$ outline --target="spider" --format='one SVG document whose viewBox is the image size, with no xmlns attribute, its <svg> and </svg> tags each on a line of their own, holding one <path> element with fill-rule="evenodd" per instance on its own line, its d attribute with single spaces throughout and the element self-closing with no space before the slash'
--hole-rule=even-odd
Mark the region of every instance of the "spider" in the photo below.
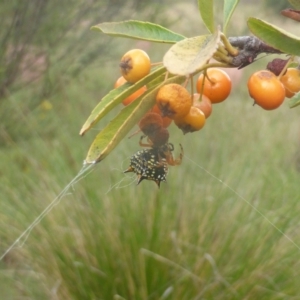
<svg viewBox="0 0 300 300">
<path fill-rule="evenodd" d="M 154 182 L 160 187 L 160 181 L 166 181 L 166 177 L 168 172 L 168 165 L 174 166 L 176 165 L 180 165 L 183 157 L 183 149 L 180 143 L 181 152 L 178 158 L 174 159 L 172 152 L 174 148 L 173 144 L 167 143 L 158 146 L 154 144 L 148 138 L 148 143 L 143 143 L 144 136 L 142 136 L 140 140 L 140 146 L 145 147 L 151 147 L 148 149 L 144 149 L 137 152 L 131 157 L 130 165 L 128 169 L 123 172 L 133 172 L 137 174 L 137 185 L 144 179 L 156 181 Z"/>
<path fill-rule="evenodd" d="M 129 168 L 123 173 L 132 172 L 137 173 L 137 185 L 144 179 L 156 181 L 154 182 L 160 187 L 160 181 L 166 181 L 166 177 L 168 170 L 168 166 L 165 158 L 159 159 L 158 151 L 152 148 L 150 149 L 146 149 L 140 150 L 133 155 L 132 155 Z"/>
<path fill-rule="evenodd" d="M 174 146 L 172 143 L 166 142 L 165 144 L 161 145 L 157 145 L 152 142 L 148 137 L 147 142 L 149 143 L 144 143 L 143 140 L 146 136 L 141 136 L 139 143 L 140 146 L 145 147 L 150 147 L 155 150 L 156 150 L 158 155 L 159 159 L 165 159 L 168 165 L 174 166 L 179 165 L 181 164 L 183 156 L 183 148 L 181 144 L 179 144 L 181 149 L 180 156 L 176 159 L 174 159 L 172 152 L 173 150 L 174 152 Z"/>
</svg>

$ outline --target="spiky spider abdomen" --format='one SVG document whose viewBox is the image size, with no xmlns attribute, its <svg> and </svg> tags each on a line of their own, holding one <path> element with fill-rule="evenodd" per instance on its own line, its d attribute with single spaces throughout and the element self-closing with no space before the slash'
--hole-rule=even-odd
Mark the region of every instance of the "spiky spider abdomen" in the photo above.
<svg viewBox="0 0 300 300">
<path fill-rule="evenodd" d="M 150 149 L 146 149 L 140 150 L 134 154 L 131 158 L 129 168 L 124 172 L 133 172 L 137 174 L 137 185 L 144 179 L 153 181 L 160 187 L 160 181 L 166 181 L 166 177 L 168 170 L 168 165 L 166 159 L 160 157 L 158 149 L 152 148 Z"/>
</svg>

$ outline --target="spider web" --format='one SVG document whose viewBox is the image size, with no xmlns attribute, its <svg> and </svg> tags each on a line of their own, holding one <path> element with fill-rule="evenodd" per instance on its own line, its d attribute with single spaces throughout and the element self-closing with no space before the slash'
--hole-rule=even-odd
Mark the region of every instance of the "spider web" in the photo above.
<svg viewBox="0 0 300 300">
<path fill-rule="evenodd" d="M 0 262 L 13 248 L 22 248 L 26 242 L 32 231 L 52 210 L 61 201 L 78 182 L 90 174 L 94 169 L 96 165 L 94 163 L 89 165 L 84 165 L 78 173 L 62 190 L 50 203 L 36 218 L 15 240 L 4 252 L 0 257 Z M 189 161 L 192 164 L 206 173 L 234 194 L 241 200 L 243 201 L 249 206 L 258 214 L 269 223 L 270 226 L 272 227 L 291 243 L 300 251 L 300 245 L 297 244 L 290 236 L 286 234 L 278 227 L 264 214 L 233 188 L 192 159 L 185 155 L 185 159 Z M 106 194 L 110 193 L 113 189 L 123 189 L 128 187 L 132 185 L 136 182 L 136 177 L 135 173 L 130 175 L 124 175 L 124 177 L 110 186 L 107 191 Z M 122 170 L 117 168 L 111 170 L 123 173 L 124 168 L 123 168 L 125 160 L 123 160 L 122 165 Z"/>
</svg>

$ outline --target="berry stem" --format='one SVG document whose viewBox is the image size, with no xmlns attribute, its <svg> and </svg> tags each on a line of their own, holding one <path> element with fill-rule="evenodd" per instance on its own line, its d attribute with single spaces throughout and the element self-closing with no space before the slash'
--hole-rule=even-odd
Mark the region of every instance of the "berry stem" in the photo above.
<svg viewBox="0 0 300 300">
<path fill-rule="evenodd" d="M 223 33 L 221 33 L 221 39 L 223 43 L 225 48 L 229 53 L 229 54 L 233 56 L 237 56 L 239 54 L 239 50 L 237 48 L 233 47 L 229 41 Z"/>
<path fill-rule="evenodd" d="M 186 88 L 189 81 L 190 77 L 187 77 L 184 83 L 183 82 L 183 87 L 185 87 Z"/>
<path fill-rule="evenodd" d="M 151 67 L 158 66 L 158 65 L 162 65 L 163 62 L 157 62 L 155 63 L 151 63 Z"/>
<path fill-rule="evenodd" d="M 233 58 L 227 55 L 226 55 L 218 49 L 216 53 L 213 56 L 213 58 L 220 62 L 221 62 L 228 63 L 226 64 L 232 65 Z"/>
<path fill-rule="evenodd" d="M 193 76 L 190 76 L 190 80 L 191 90 L 191 96 L 193 100 L 194 90 L 194 83 Z"/>
<path fill-rule="evenodd" d="M 207 70 L 206 68 L 203 72 L 203 76 L 204 76 L 202 83 L 201 90 L 202 91 L 200 95 L 200 101 L 202 101 L 202 96 L 204 88 L 204 86 L 206 78 L 208 78 L 209 81 L 209 79 L 207 75 Z"/>
<path fill-rule="evenodd" d="M 228 64 L 223 62 L 224 63 L 220 62 L 215 62 L 213 63 L 208 63 L 204 65 L 199 69 L 191 74 L 190 75 L 190 76 L 194 76 L 199 73 L 204 71 L 210 68 L 236 68 L 236 66 Z"/>
<path fill-rule="evenodd" d="M 168 78 L 169 74 L 168 70 L 165 75 L 164 83 Z"/>
<path fill-rule="evenodd" d="M 205 79 L 207 78 L 208 81 L 213 85 L 216 83 L 212 81 L 209 77 L 207 73 L 207 70 L 205 70 L 204 75 L 204 79 L 202 85 L 202 91 L 204 88 Z"/>
<path fill-rule="evenodd" d="M 288 60 L 278 76 L 279 81 L 280 79 L 285 73 L 287 69 L 290 62 L 294 60 L 294 56 L 291 56 Z"/>
<path fill-rule="evenodd" d="M 227 56 L 228 56 L 228 52 L 223 45 L 219 45 L 218 49 L 216 50 L 222 53 Z"/>
</svg>

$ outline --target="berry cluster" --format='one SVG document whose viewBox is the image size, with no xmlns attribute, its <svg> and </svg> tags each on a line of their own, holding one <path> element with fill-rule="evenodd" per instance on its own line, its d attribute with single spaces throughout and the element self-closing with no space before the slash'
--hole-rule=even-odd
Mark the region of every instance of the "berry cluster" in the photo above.
<svg viewBox="0 0 300 300">
<path fill-rule="evenodd" d="M 155 112 L 163 117 L 164 128 L 168 127 L 172 121 L 185 133 L 197 131 L 204 127 L 206 119 L 210 116 L 212 110 L 212 104 L 224 101 L 230 93 L 231 89 L 231 81 L 228 75 L 220 69 L 214 68 L 209 68 L 205 73 L 200 75 L 196 84 L 197 93 L 192 95 L 184 86 L 177 84 L 167 84 L 162 86 L 159 90 L 156 96 L 156 104 L 151 111 Z M 115 82 L 115 88 L 127 82 L 134 83 L 150 73 L 151 63 L 149 57 L 145 51 L 137 49 L 126 52 L 122 58 L 120 64 L 120 69 L 122 76 Z M 144 86 L 122 101 L 124 105 L 128 105 L 135 100 L 148 89 Z"/>
<path fill-rule="evenodd" d="M 254 103 L 260 106 L 266 110 L 273 110 L 277 108 L 284 102 L 285 98 L 291 98 L 295 96 L 300 90 L 300 72 L 299 68 L 293 68 L 289 67 L 289 63 L 293 63 L 293 57 L 285 60 L 277 58 L 271 61 L 267 65 L 267 69 L 258 71 L 251 75 L 248 81 L 248 89 L 250 96 L 254 99 Z"/>
<path fill-rule="evenodd" d="M 148 143 L 146 144 L 140 141 L 140 145 L 151 149 L 139 151 L 132 156 L 130 167 L 125 172 L 135 172 L 138 177 L 138 183 L 144 179 L 154 180 L 159 186 L 161 181 L 165 181 L 168 169 L 167 165 L 175 165 L 181 163 L 182 153 L 179 159 L 174 160 L 171 152 L 173 148 L 169 142 L 169 133 L 167 128 L 173 121 L 177 127 L 181 129 L 184 134 L 192 132 L 199 131 L 205 124 L 206 120 L 211 114 L 213 105 L 222 102 L 227 99 L 231 91 L 232 86 L 230 77 L 221 69 L 209 66 L 197 77 L 196 86 L 197 93 L 189 92 L 186 87 L 188 80 L 182 85 L 174 83 L 164 84 L 161 86 L 156 95 L 156 102 L 152 109 L 142 118 L 138 124 L 145 137 L 147 137 Z M 287 69 L 285 64 L 284 63 L 276 76 L 274 71 L 266 70 L 258 71 L 251 76 L 248 81 L 248 89 L 250 96 L 254 99 L 254 103 L 266 110 L 272 110 L 280 106 L 286 97 L 291 97 L 300 91 L 300 70 L 291 68 Z M 127 82 L 131 83 L 135 83 L 150 73 L 151 67 L 151 62 L 146 52 L 138 49 L 134 49 L 126 53 L 122 58 L 120 64 L 120 70 L 122 75 L 114 85 L 117 87 Z M 135 100 L 148 89 L 144 86 L 122 101 L 124 105 L 128 105 Z M 192 92 L 194 87 L 191 85 Z"/>
</svg>

